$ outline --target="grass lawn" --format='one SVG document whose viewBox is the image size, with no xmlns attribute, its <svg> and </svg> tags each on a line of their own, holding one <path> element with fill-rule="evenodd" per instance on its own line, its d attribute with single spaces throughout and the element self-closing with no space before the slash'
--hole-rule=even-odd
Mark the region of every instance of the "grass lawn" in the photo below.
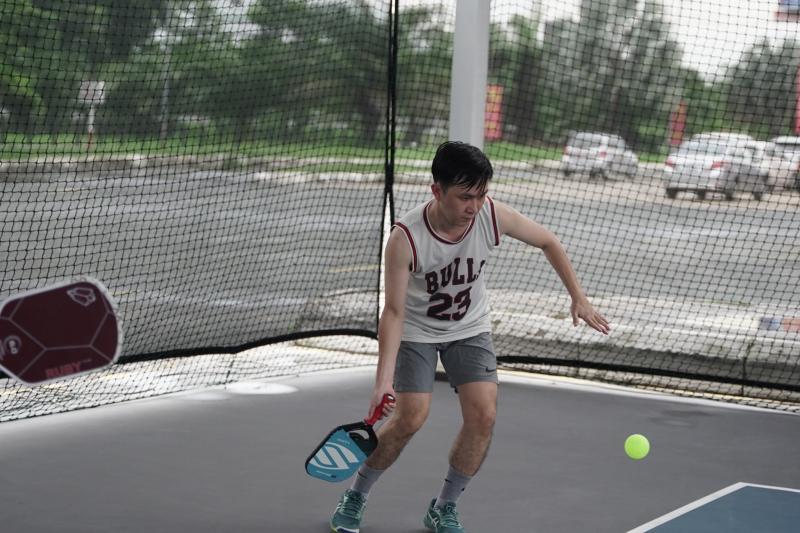
<svg viewBox="0 0 800 533">
<path fill-rule="evenodd" d="M 267 141 L 248 141 L 237 143 L 230 140 L 206 139 L 199 137 L 171 137 L 162 142 L 157 139 L 144 139 L 126 138 L 97 135 L 90 148 L 88 136 L 67 134 L 26 136 L 14 133 L 4 135 L 0 141 L 0 161 L 23 161 L 54 157 L 63 157 L 92 155 L 97 156 L 121 156 L 137 154 L 148 156 L 211 156 L 217 154 L 222 157 L 319 158 L 359 158 L 383 161 L 384 153 L 380 145 L 371 148 L 342 144 L 322 144 L 303 142 L 290 142 L 278 144 Z M 547 160 L 558 160 L 562 154 L 563 147 L 533 147 L 501 142 L 488 142 L 485 147 L 487 153 L 492 160 L 520 161 Z M 415 148 L 401 147 L 396 148 L 396 158 L 399 164 L 404 160 L 415 160 L 430 161 L 435 150 L 434 145 Z M 641 162 L 661 162 L 665 157 L 660 154 L 638 154 Z M 364 170 L 374 172 L 374 162 L 369 162 Z M 356 170 L 351 164 L 347 169 Z M 326 166 L 324 170 L 332 170 Z"/>
</svg>

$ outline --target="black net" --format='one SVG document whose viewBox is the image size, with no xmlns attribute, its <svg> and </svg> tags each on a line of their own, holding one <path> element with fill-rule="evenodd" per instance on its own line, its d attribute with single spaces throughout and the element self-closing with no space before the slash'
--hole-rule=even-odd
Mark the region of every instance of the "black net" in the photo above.
<svg viewBox="0 0 800 533">
<path fill-rule="evenodd" d="M 390 3 L 211 0 L 140 0 L 136 2 L 12 0 L 0 4 L 0 121 L 1 185 L 0 296 L 10 295 L 81 275 L 103 281 L 117 302 L 126 335 L 120 363 L 107 372 L 28 390 L 3 379 L 0 399 L 5 418 L 49 411 L 42 403 L 48 392 L 61 404 L 74 398 L 93 404 L 252 376 L 325 367 L 313 353 L 254 357 L 257 365 L 229 356 L 158 362 L 180 356 L 227 352 L 300 336 L 332 333 L 376 336 L 384 207 L 390 28 Z M 327 368 L 353 363 L 327 358 Z"/>
<path fill-rule="evenodd" d="M 0 381 L 1 420 L 235 380 L 364 363 L 374 344 L 345 355 L 285 343 L 239 353 L 264 344 L 326 334 L 377 335 L 385 198 L 391 199 L 396 217 L 429 197 L 430 163 L 435 147 L 448 136 L 456 2 L 400 2 L 399 18 L 393 1 L 139 0 L 135 2 L 8 0 L 0 4 L 0 255 L 0 297 L 87 274 L 104 282 L 117 301 L 125 331 L 124 354 L 110 370 L 33 389 Z M 799 185 L 798 64 L 797 20 L 775 6 L 657 0 L 492 1 L 484 145 L 496 168 L 491 194 L 553 230 L 565 245 L 586 291 L 614 328 L 608 338 L 571 324 L 568 295 L 541 253 L 506 238 L 488 269 L 497 353 L 506 367 L 618 382 L 783 408 L 800 403 Z"/>
<path fill-rule="evenodd" d="M 675 2 L 652 0 L 615 0 L 568 2 L 530 2 L 494 0 L 492 6 L 484 140 L 496 171 L 490 193 L 552 230 L 561 239 L 593 304 L 612 321 L 613 333 L 606 338 L 585 327 L 573 328 L 568 294 L 543 254 L 506 237 L 487 270 L 492 299 L 495 346 L 503 364 L 510 368 L 583 377 L 729 399 L 755 398 L 758 404 L 775 406 L 774 401 L 798 402 L 800 387 L 800 296 L 798 163 L 800 126 L 796 118 L 800 56 L 797 22 L 776 21 L 774 6 L 731 8 L 727 1 Z M 429 176 L 422 162 L 448 134 L 450 67 L 457 2 L 443 2 L 402 12 L 398 77 L 397 162 L 395 196 L 398 214 L 429 198 Z"/>
</svg>

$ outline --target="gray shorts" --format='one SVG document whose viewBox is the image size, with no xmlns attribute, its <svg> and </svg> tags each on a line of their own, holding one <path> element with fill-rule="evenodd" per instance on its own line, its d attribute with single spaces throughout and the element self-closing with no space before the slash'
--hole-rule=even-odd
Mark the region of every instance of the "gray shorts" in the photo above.
<svg viewBox="0 0 800 533">
<path fill-rule="evenodd" d="M 437 356 L 440 357 L 451 386 L 455 388 L 466 383 L 487 381 L 498 383 L 496 357 L 493 347 L 491 334 L 487 332 L 471 337 L 450 342 L 438 343 L 427 343 L 402 341 L 398 353 L 394 377 L 394 387 L 396 392 L 433 392 L 437 363 Z"/>
</svg>

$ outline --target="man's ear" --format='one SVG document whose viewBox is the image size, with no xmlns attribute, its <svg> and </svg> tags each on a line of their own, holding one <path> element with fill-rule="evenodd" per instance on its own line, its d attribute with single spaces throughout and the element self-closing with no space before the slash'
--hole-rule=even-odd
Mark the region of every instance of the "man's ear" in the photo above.
<svg viewBox="0 0 800 533">
<path fill-rule="evenodd" d="M 438 183 L 434 182 L 431 186 L 431 190 L 434 196 L 434 197 L 437 201 L 441 200 L 441 196 L 443 195 L 443 191 L 441 187 Z"/>
</svg>

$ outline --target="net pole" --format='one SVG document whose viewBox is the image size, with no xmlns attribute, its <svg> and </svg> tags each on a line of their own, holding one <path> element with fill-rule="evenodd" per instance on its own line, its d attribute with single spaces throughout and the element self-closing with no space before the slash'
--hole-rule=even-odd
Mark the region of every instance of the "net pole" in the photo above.
<svg viewBox="0 0 800 533">
<path fill-rule="evenodd" d="M 381 298 L 383 290 L 383 278 L 384 270 L 383 253 L 388 234 L 388 230 L 395 221 L 394 186 L 394 177 L 396 150 L 396 123 L 397 83 L 398 49 L 399 21 L 399 0 L 391 0 L 389 4 L 388 30 L 387 87 L 386 126 L 385 150 L 384 148 L 385 163 L 383 215 L 381 238 L 382 245 L 379 249 L 378 256 L 378 264 L 382 266 L 378 270 L 375 312 L 376 328 L 382 311 Z"/>
</svg>

